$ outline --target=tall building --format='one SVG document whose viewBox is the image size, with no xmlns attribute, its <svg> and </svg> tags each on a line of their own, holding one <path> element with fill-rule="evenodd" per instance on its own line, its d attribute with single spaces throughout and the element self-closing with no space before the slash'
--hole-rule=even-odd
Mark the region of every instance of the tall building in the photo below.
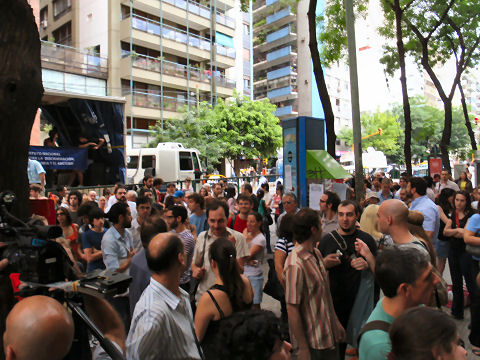
<svg viewBox="0 0 480 360">
<path fill-rule="evenodd" d="M 302 116 L 324 117 L 323 109 L 318 93 L 309 46 L 309 33 L 307 17 L 309 2 L 305 0 L 298 1 L 295 9 L 280 0 L 258 0 L 253 4 L 254 50 L 254 89 L 255 99 L 269 98 L 277 107 L 275 115 L 281 119 L 285 119 Z M 327 85 L 335 117 L 335 127 L 337 134 L 343 127 L 351 127 L 351 116 L 350 85 L 348 68 L 344 63 L 341 62 L 324 70 Z M 323 1 L 318 1 L 317 14 L 322 11 Z M 337 149 L 342 150 L 342 141 L 337 140 Z"/>
<path fill-rule="evenodd" d="M 130 147 L 143 146 L 149 139 L 149 128 L 159 120 L 163 125 L 166 120 L 179 118 L 184 107 L 192 107 L 204 101 L 215 106 L 218 98 L 232 97 L 240 73 L 234 69 L 239 50 L 235 48 L 234 37 L 236 33 L 235 6 L 234 0 L 110 0 L 106 1 L 84 0 L 41 0 L 40 11 L 41 38 L 81 49 L 108 58 L 107 96 L 125 96 L 127 100 L 125 110 Z"/>
</svg>

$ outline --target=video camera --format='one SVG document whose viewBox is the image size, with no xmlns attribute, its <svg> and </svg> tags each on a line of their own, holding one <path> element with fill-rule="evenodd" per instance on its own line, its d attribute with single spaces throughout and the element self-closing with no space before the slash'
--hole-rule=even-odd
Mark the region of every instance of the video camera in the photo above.
<svg viewBox="0 0 480 360">
<path fill-rule="evenodd" d="M 62 230 L 59 226 L 47 226 L 38 220 L 31 220 L 26 223 L 16 217 L 9 212 L 15 200 L 15 195 L 11 192 L 0 192 L 0 243 L 4 243 L 0 250 L 0 260 L 8 258 L 8 265 L 0 273 L 6 274 L 19 273 L 21 282 L 25 285 L 17 294 L 22 297 L 41 294 L 54 297 L 61 302 L 65 302 L 74 314 L 74 318 L 86 326 L 99 341 L 102 346 L 113 359 L 123 359 L 122 355 L 103 335 L 83 311 L 81 305 L 83 299 L 74 293 L 83 293 L 102 298 L 109 298 L 126 292 L 131 280 L 130 276 L 112 271 L 103 271 L 99 270 L 79 277 L 74 268 L 73 264 L 63 246 L 54 239 L 64 236 Z M 60 291 L 51 291 L 55 289 Z"/>
</svg>

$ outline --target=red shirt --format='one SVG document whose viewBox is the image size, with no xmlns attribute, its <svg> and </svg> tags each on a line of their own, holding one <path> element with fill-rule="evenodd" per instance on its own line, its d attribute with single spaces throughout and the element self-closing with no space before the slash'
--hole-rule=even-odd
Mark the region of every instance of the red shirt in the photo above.
<svg viewBox="0 0 480 360">
<path fill-rule="evenodd" d="M 243 233 L 244 230 L 247 226 L 247 220 L 242 220 L 238 214 L 237 213 L 234 223 L 233 230 L 235 230 L 241 233 Z M 231 227 L 232 218 L 230 217 L 227 224 L 227 225 L 230 229 Z"/>
</svg>

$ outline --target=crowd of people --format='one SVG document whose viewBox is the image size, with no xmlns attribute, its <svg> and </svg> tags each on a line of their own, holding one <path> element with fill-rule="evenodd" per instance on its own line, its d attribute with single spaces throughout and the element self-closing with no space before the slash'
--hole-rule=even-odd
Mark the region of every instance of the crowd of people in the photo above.
<svg viewBox="0 0 480 360">
<path fill-rule="evenodd" d="M 147 175 L 137 192 L 118 183 L 111 194 L 107 188 L 100 197 L 94 190 L 84 194 L 61 187 L 51 195 L 56 204 L 57 223 L 63 231 L 62 244 L 79 274 L 105 268 L 128 274 L 133 278 L 128 291 L 107 301 L 86 299 L 87 314 L 128 359 L 343 359 L 348 356 L 364 359 L 467 359 L 454 320 L 464 317 L 464 279 L 470 294 L 472 319 L 469 339 L 474 355 L 480 356 L 480 291 L 478 281 L 480 254 L 480 217 L 476 210 L 480 193 L 469 184 L 467 174 L 457 183 L 450 180 L 448 171 L 442 171 L 440 179 L 401 176 L 397 184 L 380 172 L 366 182 L 366 197 L 360 204 L 355 201 L 351 186 L 344 201 L 331 189 L 324 192 L 319 201 L 320 211 L 300 207 L 295 193 L 285 192 L 281 182 L 271 191 L 268 183 L 262 183 L 255 191 L 248 182 L 238 189 L 222 180 L 212 186 L 205 184 L 196 190 L 189 178 L 180 189 L 173 183 L 166 184 L 166 193 L 161 192 L 163 181 Z M 70 350 L 72 322 L 70 315 L 54 299 L 33 297 L 17 303 L 7 318 L 4 348 L 6 359 L 26 359 L 49 330 L 56 350 L 36 359 L 61 359 Z M 281 303 L 281 318 L 261 308 L 265 282 L 264 271 L 270 252 L 275 260 L 267 281 L 278 283 L 276 297 Z M 31 338 L 38 330 L 40 339 L 18 339 L 19 324 L 34 310 L 26 310 L 27 300 L 31 309 L 44 303 L 45 314 L 35 316 Z M 450 314 L 446 314 L 447 289 L 442 277 L 448 260 L 453 294 Z M 107 359 L 106 353 L 99 346 L 91 348 L 94 358 Z M 274 228 L 279 239 L 272 245 L 270 233 Z M 54 329 L 47 322 L 58 321 L 60 325 Z"/>
</svg>

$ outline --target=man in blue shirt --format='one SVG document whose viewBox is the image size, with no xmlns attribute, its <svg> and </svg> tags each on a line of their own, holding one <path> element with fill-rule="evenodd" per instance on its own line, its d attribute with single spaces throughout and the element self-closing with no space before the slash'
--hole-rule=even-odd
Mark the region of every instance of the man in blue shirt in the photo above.
<svg viewBox="0 0 480 360">
<path fill-rule="evenodd" d="M 201 232 L 206 231 L 210 228 L 209 227 L 205 210 L 204 211 L 205 203 L 204 198 L 198 193 L 193 193 L 187 196 L 187 201 L 188 207 L 191 213 L 189 218 L 190 224 L 194 225 L 196 229 L 196 235 L 198 236 Z"/>
<path fill-rule="evenodd" d="M 380 201 L 379 200 L 379 205 L 384 201 L 386 200 L 393 199 L 393 195 L 391 191 L 391 180 L 387 178 L 385 178 L 382 180 L 381 187 L 381 191 L 378 192 L 379 197 Z"/>
<path fill-rule="evenodd" d="M 448 246 L 448 243 L 444 244 L 444 242 L 438 240 L 438 235 L 440 224 L 440 214 L 436 204 L 426 195 L 427 185 L 424 179 L 419 177 L 413 177 L 408 180 L 407 187 L 407 193 L 411 196 L 412 200 L 410 210 L 415 210 L 421 212 L 424 217 L 423 227 L 435 248 L 437 255 L 437 267 L 441 275 L 443 273 L 448 255 L 448 247 L 445 249 L 444 245 Z"/>
<path fill-rule="evenodd" d="M 124 202 L 118 202 L 112 206 L 108 214 L 110 221 L 114 224 L 105 233 L 103 237 L 101 246 L 104 264 L 108 270 L 114 270 L 128 274 L 131 261 L 135 253 L 133 242 L 133 237 L 127 228 L 130 228 L 132 219 L 129 206 Z M 128 293 L 115 296 L 110 302 L 120 315 L 124 323 L 125 327 L 128 331 L 130 324 L 130 314 Z"/>
<path fill-rule="evenodd" d="M 385 296 L 377 304 L 367 321 L 365 326 L 374 321 L 381 321 L 385 322 L 386 329 L 382 329 L 378 326 L 368 331 L 364 331 L 359 344 L 359 360 L 386 360 L 391 349 L 391 344 L 388 332 L 389 324 L 393 323 L 394 319 L 410 308 L 424 304 L 429 304 L 433 301 L 435 284 L 441 281 L 435 274 L 426 254 L 411 247 L 398 247 L 394 246 L 383 249 L 376 258 L 375 277 Z"/>
<path fill-rule="evenodd" d="M 34 160 L 28 159 L 27 173 L 28 173 L 29 184 L 40 184 L 43 190 L 45 186 L 45 175 L 46 173 L 41 163 L 36 160 Z"/>
</svg>

